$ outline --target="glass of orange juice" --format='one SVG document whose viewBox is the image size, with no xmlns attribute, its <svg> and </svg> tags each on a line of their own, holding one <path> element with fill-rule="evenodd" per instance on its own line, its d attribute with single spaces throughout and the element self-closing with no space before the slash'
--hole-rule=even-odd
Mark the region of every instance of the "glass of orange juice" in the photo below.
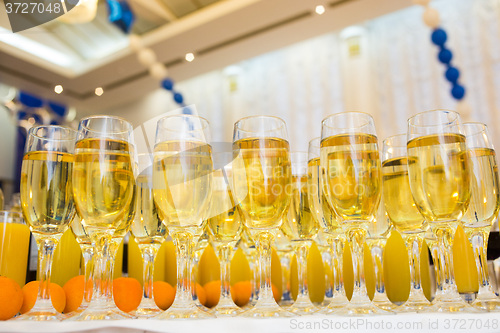
<svg viewBox="0 0 500 333">
<path fill-rule="evenodd" d="M 0 211 L 0 276 L 6 276 L 16 281 L 21 287 L 25 285 L 27 266 L 28 254 L 30 239 L 30 232 L 29 228 L 24 222 L 21 213 L 8 211 Z"/>
</svg>

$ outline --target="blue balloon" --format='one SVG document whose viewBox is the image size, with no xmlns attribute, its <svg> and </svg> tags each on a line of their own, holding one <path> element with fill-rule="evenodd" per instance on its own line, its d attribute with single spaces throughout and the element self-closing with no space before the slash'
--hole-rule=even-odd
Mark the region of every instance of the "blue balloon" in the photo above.
<svg viewBox="0 0 500 333">
<path fill-rule="evenodd" d="M 162 87 L 167 90 L 171 91 L 173 89 L 174 83 L 172 79 L 168 78 L 167 78 L 162 81 Z"/>
<path fill-rule="evenodd" d="M 446 79 L 453 84 L 454 84 L 457 82 L 460 75 L 460 73 L 458 69 L 454 67 L 451 66 L 446 70 L 445 75 Z"/>
<path fill-rule="evenodd" d="M 465 88 L 459 84 L 454 84 L 452 88 L 451 93 L 454 98 L 458 100 L 460 100 L 464 97 L 465 93 Z"/>
<path fill-rule="evenodd" d="M 439 53 L 438 56 L 439 61 L 444 64 L 448 64 L 451 62 L 453 55 L 451 51 L 445 48 L 442 48 Z"/>
<path fill-rule="evenodd" d="M 28 107 L 38 108 L 43 106 L 44 102 L 43 101 L 40 97 L 33 95 L 23 91 L 20 91 L 18 97 L 20 102 L 24 105 Z"/>
<path fill-rule="evenodd" d="M 432 32 L 431 39 L 434 44 L 438 46 L 443 46 L 447 40 L 447 36 L 446 31 L 440 28 L 437 28 Z"/>
<path fill-rule="evenodd" d="M 111 23 L 115 25 L 125 33 L 129 33 L 131 29 L 134 22 L 135 18 L 130 6 L 127 1 L 119 0 L 107 0 L 108 10 L 108 18 Z"/>
<path fill-rule="evenodd" d="M 194 113 L 192 111 L 191 108 L 187 107 L 184 107 L 182 111 L 183 114 L 187 114 L 190 115 Z"/>
<path fill-rule="evenodd" d="M 66 114 L 66 110 L 67 110 L 66 106 L 53 102 L 49 102 L 48 104 L 51 110 L 58 115 L 62 117 Z"/>
<path fill-rule="evenodd" d="M 183 97 L 181 93 L 176 92 L 173 94 L 173 98 L 176 103 L 181 104 L 183 103 Z"/>
</svg>

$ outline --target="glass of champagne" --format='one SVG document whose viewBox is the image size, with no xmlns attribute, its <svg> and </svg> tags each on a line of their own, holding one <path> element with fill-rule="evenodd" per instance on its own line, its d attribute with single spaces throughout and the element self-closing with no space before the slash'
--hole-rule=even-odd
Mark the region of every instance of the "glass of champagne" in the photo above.
<svg viewBox="0 0 500 333">
<path fill-rule="evenodd" d="M 131 232 L 135 239 L 141 252 L 143 263 L 143 298 L 138 308 L 132 313 L 139 318 L 149 318 L 157 315 L 163 311 L 155 304 L 153 296 L 153 278 L 155 258 L 167 234 L 166 228 L 158 214 L 158 210 L 153 199 L 153 154 L 138 154 L 138 175 L 136 179 L 137 193 L 135 215 L 131 225 Z"/>
<path fill-rule="evenodd" d="M 257 304 L 250 310 L 246 311 L 241 315 L 249 317 L 287 317 L 293 314 L 279 307 L 273 297 L 271 286 L 271 247 L 274 238 L 274 234 L 280 226 L 290 203 L 291 171 L 286 125 L 282 119 L 269 116 L 252 116 L 240 120 L 235 123 L 233 135 L 233 152 L 234 156 L 233 165 L 233 192 L 241 210 L 244 223 L 252 234 L 258 250 L 260 263 L 260 289 Z"/>
<path fill-rule="evenodd" d="M 432 311 L 431 304 L 424 295 L 421 283 L 420 264 L 420 256 L 425 233 L 428 229 L 428 225 L 418 210 L 411 193 L 408 175 L 407 150 L 407 136 L 404 134 L 389 137 L 383 142 L 382 163 L 383 195 L 387 215 L 395 229 L 399 231 L 405 239 L 410 265 L 411 282 L 409 298 L 398 310 L 403 312 Z"/>
<path fill-rule="evenodd" d="M 310 299 L 307 284 L 307 260 L 310 246 L 319 229 L 318 223 L 312 216 L 308 198 L 307 183 L 307 170 L 308 156 L 307 152 L 292 152 L 290 155 L 292 170 L 292 186 L 291 191 L 292 199 L 288 211 L 288 215 L 285 219 L 281 228 L 286 235 L 290 238 L 297 260 L 298 280 L 298 295 L 294 304 L 286 310 L 298 315 L 306 315 L 320 310 L 314 306 Z"/>
<path fill-rule="evenodd" d="M 81 249 L 84 262 L 84 290 L 82 302 L 77 309 L 66 317 L 75 316 L 80 313 L 84 311 L 88 306 L 91 300 L 93 292 L 94 251 L 90 237 L 81 220 L 77 213 L 70 225 L 75 238 Z"/>
<path fill-rule="evenodd" d="M 220 268 L 221 293 L 218 304 L 213 310 L 217 317 L 232 316 L 244 312 L 233 302 L 230 291 L 230 266 L 233 250 L 240 237 L 242 228 L 242 222 L 236 204 L 234 197 L 230 189 L 232 184 L 232 169 L 230 164 L 225 164 L 221 168 L 217 168 L 213 174 L 213 187 L 210 214 L 208 220 L 208 225 L 211 237 L 219 258 L 220 264 Z M 218 153 L 214 155 L 215 160 L 216 158 L 224 153 Z M 232 156 L 228 156 L 229 161 Z"/>
<path fill-rule="evenodd" d="M 18 320 L 62 320 L 64 317 L 54 309 L 51 302 L 49 288 L 53 253 L 62 235 L 69 225 L 75 213 L 72 189 L 72 173 L 74 162 L 74 149 L 76 133 L 73 129 L 56 126 L 38 126 L 30 129 L 26 145 L 26 150 L 23 160 L 21 174 L 21 205 L 23 214 L 37 243 L 39 251 L 38 258 L 38 269 L 39 291 L 36 302 L 32 309 L 23 315 L 16 318 Z"/>
<path fill-rule="evenodd" d="M 439 312 L 450 312 L 467 311 L 472 308 L 459 296 L 454 279 L 452 243 L 457 226 L 467 209 L 470 199 L 470 160 L 467 152 L 466 141 L 460 116 L 457 112 L 442 110 L 435 110 L 417 114 L 408 120 L 407 147 L 407 160 L 410 188 L 414 203 L 437 237 L 438 246 L 442 252 L 443 290 L 433 302 Z"/>
<path fill-rule="evenodd" d="M 321 138 L 313 138 L 309 143 L 308 152 L 308 198 L 311 211 L 313 216 L 326 236 L 327 241 L 331 254 L 331 262 L 329 266 L 332 267 L 333 285 L 333 294 L 327 307 L 321 310 L 321 313 L 329 314 L 348 305 L 349 301 L 346 296 L 343 283 L 343 256 L 344 252 L 345 236 L 335 212 L 328 203 L 325 196 L 325 189 L 326 183 L 323 178 L 325 174 L 324 169 L 321 168 L 320 159 L 320 150 Z"/>
<path fill-rule="evenodd" d="M 391 226 L 387 217 L 383 201 L 381 199 L 378 210 L 377 216 L 369 226 L 367 240 L 366 238 L 366 243 L 369 249 L 374 270 L 375 286 L 374 295 L 372 302 L 377 306 L 382 309 L 389 311 L 395 310 L 398 306 L 390 301 L 386 293 L 384 277 L 384 256 L 386 244 L 391 231 Z"/>
<path fill-rule="evenodd" d="M 76 208 L 94 248 L 94 290 L 90 304 L 82 313 L 69 319 L 78 321 L 127 319 L 133 317 L 120 310 L 114 305 L 112 293 L 112 279 L 116 238 L 115 233 L 121 234 L 123 229 L 128 229 L 122 225 L 130 222 L 130 215 L 135 205 L 135 180 L 134 173 L 135 169 L 133 129 L 130 123 L 121 118 L 109 116 L 91 116 L 80 121 L 75 151 L 75 164 L 73 172 L 73 190 Z"/>
<path fill-rule="evenodd" d="M 154 150 L 153 181 L 154 186 L 153 193 L 160 217 L 165 223 L 176 246 L 177 264 L 177 287 L 175 299 L 172 305 L 168 310 L 156 317 L 158 319 L 166 319 L 189 318 L 194 319 L 211 318 L 213 315 L 198 308 L 193 300 L 192 291 L 192 258 L 194 243 L 203 234 L 204 221 L 207 216 L 211 197 L 213 165 L 212 158 L 212 149 L 209 143 L 209 124 L 207 120 L 197 116 L 181 114 L 167 116 L 160 119 L 157 124 L 156 143 Z"/>
<path fill-rule="evenodd" d="M 340 221 L 340 224 L 352 245 L 353 253 L 354 290 L 350 303 L 346 306 L 336 311 L 336 314 L 353 315 L 380 314 L 387 314 L 388 312 L 377 307 L 371 302 L 367 294 L 364 278 L 363 248 L 369 226 L 375 219 L 381 195 L 381 168 L 376 134 L 373 119 L 369 114 L 358 112 L 343 112 L 328 117 L 322 122 L 321 151 L 320 164 L 325 173 L 324 177 L 325 187 L 324 191 L 327 202 L 335 211 Z"/>
<path fill-rule="evenodd" d="M 462 219 L 464 230 L 468 238 L 472 245 L 479 277 L 479 290 L 476 299 L 471 305 L 483 310 L 494 311 L 500 311 L 500 300 L 494 292 L 489 282 L 487 262 L 487 246 L 489 233 L 494 220 L 497 217 L 500 205 L 500 190 L 497 164 L 495 151 L 486 125 L 479 123 L 465 123 L 464 128 L 471 169 L 471 200 L 467 211 L 465 215 Z"/>
</svg>

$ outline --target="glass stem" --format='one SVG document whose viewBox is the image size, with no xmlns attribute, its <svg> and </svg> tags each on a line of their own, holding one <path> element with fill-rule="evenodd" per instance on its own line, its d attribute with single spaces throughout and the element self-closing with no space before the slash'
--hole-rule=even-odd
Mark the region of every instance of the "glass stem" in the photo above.
<svg viewBox="0 0 500 333">
<path fill-rule="evenodd" d="M 349 238 L 351 241 L 353 251 L 352 256 L 353 272 L 354 282 L 353 295 L 351 299 L 351 303 L 358 301 L 359 302 L 369 302 L 364 280 L 364 249 L 363 247 L 365 242 L 367 231 L 361 228 L 351 228 L 348 232 Z"/>
<path fill-rule="evenodd" d="M 276 306 L 276 303 L 273 297 L 271 282 L 271 266 L 272 250 L 271 245 L 274 238 L 272 234 L 268 232 L 263 232 L 258 235 L 257 242 L 258 251 L 259 255 L 260 269 L 260 287 L 258 299 L 258 303 L 270 303 Z"/>
<path fill-rule="evenodd" d="M 487 266 L 487 254 L 488 232 L 478 229 L 480 230 L 467 230 L 469 240 L 471 242 L 474 254 L 477 270 L 478 271 L 479 293 L 481 293 L 481 290 L 485 291 L 486 289 L 490 290 L 489 278 Z"/>
<path fill-rule="evenodd" d="M 454 280 L 453 257 L 453 253 L 452 244 L 454 236 L 456 229 L 448 226 L 443 227 L 437 226 L 435 232 L 438 240 L 439 248 L 443 257 L 441 261 L 442 269 L 442 278 L 443 276 L 442 285 L 443 291 L 446 295 L 446 293 L 453 293 L 457 292 L 457 288 Z"/>
<path fill-rule="evenodd" d="M 141 248 L 141 252 L 143 260 L 143 301 L 149 300 L 154 301 L 153 296 L 154 269 L 154 263 L 158 250 L 157 246 L 151 245 L 149 246 L 144 246 Z"/>
<path fill-rule="evenodd" d="M 92 300 L 90 304 L 91 307 L 101 307 L 108 302 L 108 295 L 109 293 L 107 284 L 109 279 L 110 274 L 107 265 L 109 265 L 111 238 L 109 234 L 99 236 L 96 240 L 93 240 L 93 245 L 96 250 L 94 254 L 94 270 L 93 275 L 94 289 L 92 295 Z M 111 302 L 113 301 L 111 294 Z"/>
<path fill-rule="evenodd" d="M 375 276 L 375 292 L 381 294 L 385 294 L 385 288 L 383 266 L 384 244 L 379 244 L 373 243 L 370 247 L 370 252 L 372 257 Z"/>
<path fill-rule="evenodd" d="M 193 235 L 188 232 L 178 232 L 173 235 L 173 239 L 176 246 L 177 268 L 177 285 L 176 296 L 173 304 L 171 308 L 175 308 L 177 306 L 184 307 L 193 304 L 192 287 L 191 283 L 192 273 L 191 269 L 192 265 L 193 239 Z"/>
<path fill-rule="evenodd" d="M 35 238 L 38 248 L 38 272 L 39 290 L 35 306 L 31 311 L 38 310 L 51 310 L 55 312 L 50 299 L 50 281 L 54 250 L 59 242 L 60 237 L 43 237 L 36 235 Z"/>
<path fill-rule="evenodd" d="M 331 245 L 332 259 L 332 263 L 331 265 L 333 269 L 334 288 L 333 292 L 336 294 L 345 295 L 343 283 L 343 263 L 344 243 L 345 239 L 342 237 L 332 237 L 330 240 Z"/>
<path fill-rule="evenodd" d="M 408 235 L 406 238 L 406 246 L 408 253 L 409 263 L 411 282 L 410 294 L 409 298 L 412 298 L 413 295 L 423 293 L 421 283 L 420 260 L 420 256 L 422 248 L 423 242 L 423 238 L 419 235 Z"/>
<path fill-rule="evenodd" d="M 329 302 L 333 295 L 334 278 L 332 274 L 333 270 L 332 264 L 333 262 L 331 247 L 328 246 L 321 251 L 322 259 L 324 267 L 325 273 L 325 296 L 324 301 Z"/>
<path fill-rule="evenodd" d="M 253 253 L 249 255 L 249 264 L 252 275 L 251 284 L 251 297 L 249 301 L 250 306 L 251 305 L 255 305 L 257 298 L 258 300 L 259 284 L 259 275 L 260 273 L 258 267 L 258 260 L 255 255 L 255 253 Z"/>
<path fill-rule="evenodd" d="M 282 251 L 281 255 L 280 256 L 280 262 L 282 270 L 282 284 L 283 286 L 282 301 L 289 302 L 293 301 L 292 300 L 291 290 L 290 275 L 290 269 L 291 265 L 292 255 L 291 251 Z"/>
<path fill-rule="evenodd" d="M 305 241 L 294 241 L 293 244 L 297 259 L 298 283 L 298 292 L 297 301 L 308 301 L 309 297 L 307 285 L 307 259 L 309 251 L 309 242 Z"/>
<path fill-rule="evenodd" d="M 230 260 L 231 256 L 232 248 L 229 244 L 222 244 L 218 246 L 218 252 L 220 260 L 221 274 L 221 295 L 219 303 L 224 302 L 232 301 L 230 290 Z"/>
<path fill-rule="evenodd" d="M 92 247 L 87 245 L 88 246 L 82 246 L 82 251 L 84 262 L 84 270 L 85 274 L 84 283 L 84 296 L 80 307 L 87 307 L 92 297 L 93 288 L 92 290 L 93 280 L 94 262 L 93 258 L 94 250 Z"/>
</svg>

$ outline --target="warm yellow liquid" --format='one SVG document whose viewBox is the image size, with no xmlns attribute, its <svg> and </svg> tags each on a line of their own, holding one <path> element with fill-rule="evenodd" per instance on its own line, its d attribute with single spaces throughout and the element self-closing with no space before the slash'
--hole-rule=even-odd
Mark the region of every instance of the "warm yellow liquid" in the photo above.
<svg viewBox="0 0 500 333">
<path fill-rule="evenodd" d="M 113 232 L 128 215 L 134 198 L 134 177 L 132 160 L 130 155 L 131 149 L 127 142 L 107 139 L 84 139 L 77 142 L 75 148 L 75 162 L 73 176 L 73 192 L 78 213 L 82 219 L 85 226 L 90 234 L 99 234 L 105 232 Z"/>
<path fill-rule="evenodd" d="M 338 219 L 333 209 L 329 205 L 324 193 L 324 187 L 321 188 L 320 176 L 321 178 L 320 158 L 313 158 L 308 163 L 308 199 L 313 218 L 318 222 L 325 232 L 330 233 L 337 233 L 341 231 Z"/>
<path fill-rule="evenodd" d="M 30 243 L 30 231 L 27 225 L 19 223 L 0 223 L 0 276 L 6 276 L 16 281 L 21 287 L 25 285 L 27 267 L 29 243 Z"/>
<path fill-rule="evenodd" d="M 408 176 L 407 157 L 399 157 L 387 160 L 382 164 L 383 184 L 383 197 L 386 211 L 389 218 L 398 231 L 405 233 L 422 231 L 425 227 L 425 220 L 418 210 L 412 196 Z"/>
<path fill-rule="evenodd" d="M 154 194 L 154 200 L 157 205 L 160 217 L 164 220 L 170 233 L 174 234 L 180 231 L 190 230 L 195 234 L 201 234 L 202 224 L 207 212 L 210 199 L 213 167 L 211 151 L 211 147 L 205 143 L 192 141 L 168 141 L 157 144 L 155 148 L 153 172 Z"/>
<path fill-rule="evenodd" d="M 323 139 L 321 143 L 321 154 L 322 166 L 326 172 L 326 197 L 330 204 L 344 221 L 362 225 L 373 219 L 376 213 L 381 194 L 381 169 L 376 136 L 367 134 L 340 134 Z"/>
<path fill-rule="evenodd" d="M 51 277 L 51 281 L 63 287 L 65 283 L 73 277 L 80 274 L 81 261 L 82 257 L 80 247 L 71 230 L 67 230 L 62 236 L 60 241 L 55 250 L 54 253 Z"/>
<path fill-rule="evenodd" d="M 74 209 L 72 189 L 72 181 L 73 155 L 68 153 L 39 151 L 25 153 L 22 165 L 20 190 L 23 215 L 30 226 L 31 231 L 36 234 L 52 234 L 63 233 L 67 228 L 74 215 Z"/>
<path fill-rule="evenodd" d="M 233 148 L 238 155 L 233 159 L 233 173 L 234 191 L 236 199 L 240 205 L 245 223 L 250 229 L 268 230 L 272 228 L 278 228 L 290 202 L 291 168 L 289 154 L 289 145 L 287 141 L 279 138 L 253 138 L 234 141 Z"/>
<path fill-rule="evenodd" d="M 137 177 L 136 183 L 137 189 L 136 212 L 131 227 L 131 231 L 135 238 L 135 241 L 140 245 L 151 245 L 155 244 L 159 247 L 164 240 L 167 233 L 166 227 L 159 216 L 157 207 L 153 199 L 153 185 L 150 177 L 146 175 L 141 175 Z"/>
<path fill-rule="evenodd" d="M 498 213 L 500 202 L 500 192 L 498 174 L 498 169 L 495 156 L 495 152 L 493 149 L 481 148 L 478 148 L 469 150 L 471 170 L 471 197 L 469 206 L 467 212 L 462 220 L 465 227 L 490 227 L 494 219 Z"/>
<path fill-rule="evenodd" d="M 313 217 L 309 204 L 307 188 L 307 176 L 292 176 L 292 196 L 288 212 L 287 217 L 283 222 L 281 229 L 291 240 L 311 240 L 317 233 L 319 228 L 319 224 Z"/>
<path fill-rule="evenodd" d="M 72 232 L 78 244 L 87 245 L 92 245 L 92 242 L 88 233 L 81 220 L 77 215 L 70 224 Z"/>
<path fill-rule="evenodd" d="M 143 285 L 143 261 L 140 248 L 132 235 L 128 241 L 127 254 L 128 272 L 128 276 L 137 279 Z M 166 259 L 168 244 L 172 244 L 172 242 L 164 242 L 160 247 L 155 259 L 154 267 L 153 280 L 156 281 L 165 281 L 166 265 Z M 170 273 L 173 269 L 175 276 L 175 259 L 174 264 L 168 267 L 167 269 Z M 173 249 L 174 254 L 173 254 L 175 258 L 175 249 Z M 175 282 L 173 285 L 175 286 Z"/>
<path fill-rule="evenodd" d="M 212 194 L 210 213 L 210 217 L 208 220 L 208 227 L 215 242 L 228 242 L 235 241 L 238 239 L 242 229 L 242 221 L 238 210 L 235 205 L 235 200 L 229 187 L 230 184 L 227 184 L 221 170 L 214 171 L 213 183 L 214 187 Z"/>
<path fill-rule="evenodd" d="M 410 185 L 413 197 L 417 207 L 427 221 L 432 223 L 453 220 L 460 220 L 467 209 L 470 200 L 469 161 L 466 149 L 465 136 L 458 134 L 442 134 L 419 137 L 408 142 L 408 162 Z"/>
</svg>

